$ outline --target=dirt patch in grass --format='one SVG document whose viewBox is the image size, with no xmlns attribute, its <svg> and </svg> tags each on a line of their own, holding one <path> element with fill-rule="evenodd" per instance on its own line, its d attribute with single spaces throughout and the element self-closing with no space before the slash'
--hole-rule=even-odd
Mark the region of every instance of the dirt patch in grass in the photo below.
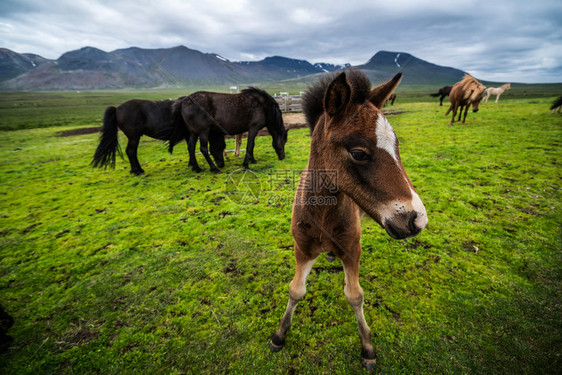
<svg viewBox="0 0 562 375">
<path fill-rule="evenodd" d="M 101 131 L 102 127 L 101 126 L 99 127 L 90 127 L 74 129 L 63 131 L 57 132 L 55 135 L 59 137 L 65 137 L 79 135 L 91 134 L 96 133 Z"/>
</svg>

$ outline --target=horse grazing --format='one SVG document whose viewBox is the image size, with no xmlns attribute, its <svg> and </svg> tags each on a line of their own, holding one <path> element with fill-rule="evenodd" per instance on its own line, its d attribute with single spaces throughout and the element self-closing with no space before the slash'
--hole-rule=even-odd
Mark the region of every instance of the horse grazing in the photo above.
<svg viewBox="0 0 562 375">
<path fill-rule="evenodd" d="M 387 106 L 386 105 L 389 101 L 391 106 L 393 105 L 395 100 L 396 100 L 396 93 L 395 95 L 394 93 L 390 95 L 383 106 Z"/>
<path fill-rule="evenodd" d="M 438 92 L 439 93 L 431 94 L 430 95 L 430 96 L 435 97 L 440 96 L 440 106 L 442 106 L 442 103 L 445 97 L 449 95 L 452 88 L 452 86 L 445 86 L 441 88 L 440 88 Z"/>
<path fill-rule="evenodd" d="M 284 146 L 287 140 L 287 131 L 284 126 L 281 112 L 278 103 L 268 94 L 262 90 L 251 87 L 237 94 L 228 94 L 202 91 L 191 94 L 182 100 L 182 116 L 190 133 L 189 146 L 190 157 L 193 161 L 192 167 L 194 171 L 202 171 L 195 159 L 195 144 L 198 136 L 200 143 L 200 149 L 207 161 L 212 171 L 219 171 L 208 155 L 207 144 L 210 134 L 213 130 L 223 134 L 234 135 L 248 132 L 246 154 L 242 165 L 248 170 L 249 163 L 256 163 L 253 152 L 256 137 L 259 130 L 266 126 L 272 136 L 274 149 L 281 161 L 285 156 Z"/>
<path fill-rule="evenodd" d="M 462 124 L 465 124 L 467 113 L 471 104 L 473 107 L 473 112 L 478 112 L 479 104 L 486 87 L 479 82 L 473 77 L 466 73 L 462 81 L 456 83 L 452 88 L 449 97 L 451 105 L 445 114 L 446 117 L 452 110 L 453 114 L 449 125 L 453 124 L 458 109 L 459 111 L 459 116 L 457 121 L 460 121 L 463 109 L 465 109 Z"/>
<path fill-rule="evenodd" d="M 555 114 L 557 108 L 559 110 L 557 111 L 559 114 L 562 106 L 562 96 L 560 96 L 554 101 L 550 108 L 550 109 L 552 112 L 552 114 Z"/>
<path fill-rule="evenodd" d="M 491 95 L 496 95 L 495 103 L 498 103 L 498 101 L 501 95 L 504 91 L 512 89 L 511 88 L 510 83 L 507 83 L 501 86 L 502 87 L 496 88 L 491 87 L 487 89 L 486 90 L 484 96 L 482 100 L 487 104 L 488 100 Z"/>
<path fill-rule="evenodd" d="M 93 167 L 115 167 L 116 153 L 121 154 L 118 138 L 118 130 L 121 129 L 128 139 L 126 151 L 131 167 L 130 173 L 137 175 L 145 173 L 138 160 L 137 154 L 140 138 L 144 135 L 169 142 L 168 151 L 172 153 L 174 145 L 183 140 L 188 140 L 190 135 L 181 116 L 181 101 L 184 97 L 173 100 L 156 101 L 137 99 L 130 100 L 116 107 L 110 106 L 105 111 L 100 142 L 95 152 L 92 163 Z M 224 164 L 222 157 L 222 152 L 225 148 L 224 139 L 215 134 L 213 140 L 212 155 Z"/>
<path fill-rule="evenodd" d="M 275 352 L 282 349 L 297 304 L 303 297 L 306 291 L 306 279 L 320 253 L 332 254 L 342 261 L 345 274 L 344 292 L 356 316 L 362 348 L 363 366 L 369 370 L 374 368 L 376 360 L 375 352 L 371 341 L 371 333 L 363 313 L 363 292 L 358 280 L 361 251 L 361 218 L 365 212 L 384 228 L 392 238 L 399 239 L 417 235 L 427 225 L 427 214 L 424 206 L 407 176 L 401 162 L 396 135 L 380 109 L 401 79 L 401 72 L 387 82 L 371 90 L 369 79 L 359 70 L 350 70 L 336 75 L 331 75 L 308 89 L 303 97 L 303 108 L 308 124 L 312 131 L 309 162 L 301 177 L 296 193 L 293 209 L 291 228 L 294 239 L 296 271 L 289 289 L 289 301 L 278 328 L 269 341 L 270 349 Z"/>
</svg>

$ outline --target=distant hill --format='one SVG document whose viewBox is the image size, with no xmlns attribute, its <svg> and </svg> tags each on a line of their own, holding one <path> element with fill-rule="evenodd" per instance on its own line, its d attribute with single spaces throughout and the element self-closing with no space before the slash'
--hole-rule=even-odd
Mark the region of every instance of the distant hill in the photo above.
<svg viewBox="0 0 562 375">
<path fill-rule="evenodd" d="M 35 54 L 20 54 L 4 48 L 0 48 L 0 81 L 4 81 L 18 76 L 33 70 L 44 63 L 50 61 Z"/>
<path fill-rule="evenodd" d="M 450 85 L 462 79 L 465 73 L 464 71 L 458 69 L 436 65 L 415 57 L 407 53 L 399 52 L 380 51 L 373 56 L 367 63 L 356 67 L 364 71 L 368 75 L 372 82 L 381 82 L 388 79 L 395 73 L 402 72 L 403 74 L 402 84 L 415 84 Z"/>
<path fill-rule="evenodd" d="M 0 89 L 9 90 L 73 90 L 172 87 L 180 87 L 231 84 L 247 84 L 287 80 L 315 75 L 342 69 L 351 66 L 347 64 L 339 65 L 323 63 L 312 64 L 307 61 L 278 56 L 268 57 L 259 61 L 233 62 L 217 54 L 200 52 L 183 46 L 163 49 L 145 49 L 134 47 L 107 52 L 91 47 L 86 47 L 65 53 L 58 60 L 49 60 L 36 55 L 16 53 L 7 49 L 0 49 Z M 404 73 L 403 84 L 429 84 L 442 85 L 454 83 L 460 79 L 465 73 L 457 69 L 435 65 L 405 53 L 382 51 L 376 54 L 365 64 L 356 67 L 364 70 L 374 83 L 383 81 L 400 70 Z"/>
</svg>

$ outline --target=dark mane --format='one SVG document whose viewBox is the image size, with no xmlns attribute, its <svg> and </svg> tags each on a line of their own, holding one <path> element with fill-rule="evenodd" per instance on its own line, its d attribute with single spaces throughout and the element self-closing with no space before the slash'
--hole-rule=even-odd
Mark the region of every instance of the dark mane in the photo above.
<svg viewBox="0 0 562 375">
<path fill-rule="evenodd" d="M 255 95 L 253 96 L 258 96 L 270 103 L 277 103 L 274 98 L 265 91 L 261 89 L 252 86 L 242 90 L 241 93 Z"/>
<path fill-rule="evenodd" d="M 251 86 L 247 88 L 242 90 L 241 93 L 252 95 L 259 98 L 258 100 L 264 104 L 268 104 L 267 106 L 263 106 L 266 112 L 267 122 L 266 126 L 270 132 L 275 132 L 278 136 L 286 132 L 283 123 L 282 114 L 279 105 L 275 99 L 265 91 L 255 87 Z"/>
<path fill-rule="evenodd" d="M 316 83 L 307 89 L 303 96 L 303 110 L 308 125 L 312 132 L 324 110 L 323 103 L 325 92 L 328 86 L 342 71 L 336 71 L 324 76 Z M 371 89 L 371 84 L 369 78 L 360 70 L 352 68 L 345 70 L 347 81 L 352 89 L 352 102 L 356 104 L 363 104 L 367 99 Z"/>
</svg>

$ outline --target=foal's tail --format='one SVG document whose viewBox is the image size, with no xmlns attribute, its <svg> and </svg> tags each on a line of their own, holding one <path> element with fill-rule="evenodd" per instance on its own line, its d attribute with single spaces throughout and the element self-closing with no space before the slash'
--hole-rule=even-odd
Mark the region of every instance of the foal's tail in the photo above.
<svg viewBox="0 0 562 375">
<path fill-rule="evenodd" d="M 430 96 L 435 97 L 442 95 L 441 94 L 439 91 L 438 93 L 432 94 L 430 94 Z"/>
<path fill-rule="evenodd" d="M 122 156 L 118 140 L 118 126 L 116 114 L 116 107 L 111 106 L 106 109 L 103 122 L 102 133 L 100 137 L 100 142 L 96 150 L 91 165 L 95 167 L 105 168 L 109 166 L 114 169 L 116 156 L 117 153 Z"/>
<path fill-rule="evenodd" d="M 445 116 L 446 116 L 451 112 L 453 108 L 453 104 L 451 104 L 449 108 L 444 115 Z"/>
</svg>

